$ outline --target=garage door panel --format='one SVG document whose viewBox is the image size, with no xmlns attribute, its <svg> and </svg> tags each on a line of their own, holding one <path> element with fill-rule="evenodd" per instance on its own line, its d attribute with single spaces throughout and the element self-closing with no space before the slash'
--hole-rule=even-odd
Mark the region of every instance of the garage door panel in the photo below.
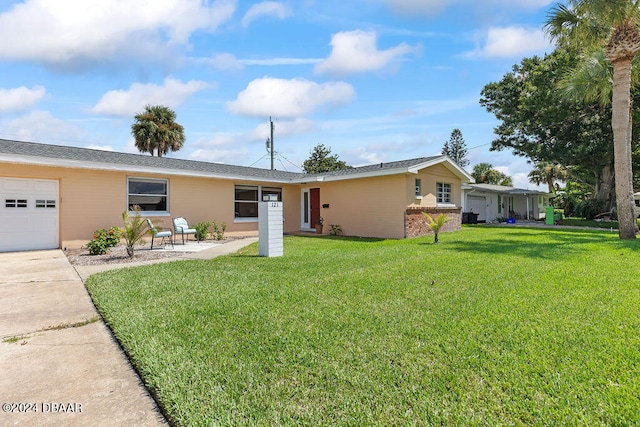
<svg viewBox="0 0 640 427">
<path fill-rule="evenodd" d="M 59 247 L 59 220 L 58 197 L 58 181 L 10 178 L 0 178 L 0 224 L 4 224 L 0 229 L 0 252 L 27 250 L 49 249 Z"/>
<path fill-rule="evenodd" d="M 33 183 L 33 189 L 35 193 L 41 193 L 46 194 L 57 193 L 57 181 L 51 181 L 35 180 Z"/>
<path fill-rule="evenodd" d="M 30 223 L 29 216 L 25 214 L 12 214 L 10 215 L 6 215 L 2 222 L 4 227 L 8 228 L 7 233 L 18 230 L 23 230 L 28 227 L 29 227 Z"/>
<path fill-rule="evenodd" d="M 0 186 L 4 192 L 25 192 L 29 191 L 30 184 L 28 180 L 20 179 L 16 179 L 6 178 L 1 180 L 4 181 L 4 185 Z"/>
<path fill-rule="evenodd" d="M 478 214 L 478 221 L 486 221 L 486 198 L 477 196 L 468 196 L 467 200 L 468 202 L 468 209 L 473 212 Z"/>
</svg>

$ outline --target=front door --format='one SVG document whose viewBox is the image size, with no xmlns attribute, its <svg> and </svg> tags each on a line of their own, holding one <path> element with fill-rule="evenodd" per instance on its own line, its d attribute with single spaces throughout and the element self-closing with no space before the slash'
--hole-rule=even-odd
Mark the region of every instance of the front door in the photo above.
<svg viewBox="0 0 640 427">
<path fill-rule="evenodd" d="M 312 188 L 310 191 L 310 211 L 311 227 L 314 227 L 320 217 L 320 188 Z"/>
<path fill-rule="evenodd" d="M 312 229 L 320 216 L 320 188 L 314 188 L 312 189 L 302 189 L 301 212 L 301 229 Z"/>
</svg>

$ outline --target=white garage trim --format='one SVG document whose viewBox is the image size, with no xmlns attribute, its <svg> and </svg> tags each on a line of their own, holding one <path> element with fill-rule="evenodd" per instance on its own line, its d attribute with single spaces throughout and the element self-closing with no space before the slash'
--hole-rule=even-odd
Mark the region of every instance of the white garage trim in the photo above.
<svg viewBox="0 0 640 427">
<path fill-rule="evenodd" d="M 55 180 L 51 180 L 16 178 L 0 178 L 0 252 L 48 249 L 59 248 L 59 183 Z"/>
</svg>

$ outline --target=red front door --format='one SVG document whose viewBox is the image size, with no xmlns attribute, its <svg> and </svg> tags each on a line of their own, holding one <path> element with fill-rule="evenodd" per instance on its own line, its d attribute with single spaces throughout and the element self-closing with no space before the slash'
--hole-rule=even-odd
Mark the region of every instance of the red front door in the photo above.
<svg viewBox="0 0 640 427">
<path fill-rule="evenodd" d="M 311 214 L 310 216 L 311 222 L 310 226 L 313 228 L 320 217 L 320 188 L 311 188 L 310 191 L 310 210 Z"/>
</svg>

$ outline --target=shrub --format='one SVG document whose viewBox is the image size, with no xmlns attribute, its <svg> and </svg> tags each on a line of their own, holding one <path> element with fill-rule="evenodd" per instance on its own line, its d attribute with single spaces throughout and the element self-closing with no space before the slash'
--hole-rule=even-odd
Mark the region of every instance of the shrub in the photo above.
<svg viewBox="0 0 640 427">
<path fill-rule="evenodd" d="M 110 249 L 118 245 L 122 237 L 122 233 L 120 229 L 116 227 L 112 227 L 109 229 L 99 229 L 94 232 L 92 240 L 88 242 L 87 247 L 91 255 L 102 255 L 108 253 Z"/>
<path fill-rule="evenodd" d="M 194 227 L 196 231 L 194 236 L 197 241 L 201 241 L 205 240 L 208 236 L 209 232 L 209 228 L 211 224 L 210 222 L 198 222 Z"/>
<path fill-rule="evenodd" d="M 131 216 L 127 210 L 122 213 L 122 218 L 124 223 L 123 236 L 126 242 L 126 249 L 129 257 L 133 257 L 134 253 L 134 245 L 142 239 L 147 234 L 152 232 L 148 227 L 147 223 L 140 215 L 140 206 L 133 206 L 134 216 Z"/>
<path fill-rule="evenodd" d="M 224 239 L 224 234 L 226 230 L 226 223 L 222 222 L 219 226 L 215 220 L 214 220 L 212 224 L 213 228 L 213 238 L 216 240 L 220 240 Z"/>
<path fill-rule="evenodd" d="M 583 218 L 589 220 L 593 219 L 597 215 L 603 212 L 604 208 L 604 204 L 602 200 L 591 198 L 593 199 L 587 199 L 583 201 L 577 203 L 575 207 L 575 216 Z"/>
<path fill-rule="evenodd" d="M 337 224 L 329 224 L 330 229 L 329 234 L 332 235 L 339 236 L 343 234 L 343 231 L 341 225 Z"/>
</svg>

